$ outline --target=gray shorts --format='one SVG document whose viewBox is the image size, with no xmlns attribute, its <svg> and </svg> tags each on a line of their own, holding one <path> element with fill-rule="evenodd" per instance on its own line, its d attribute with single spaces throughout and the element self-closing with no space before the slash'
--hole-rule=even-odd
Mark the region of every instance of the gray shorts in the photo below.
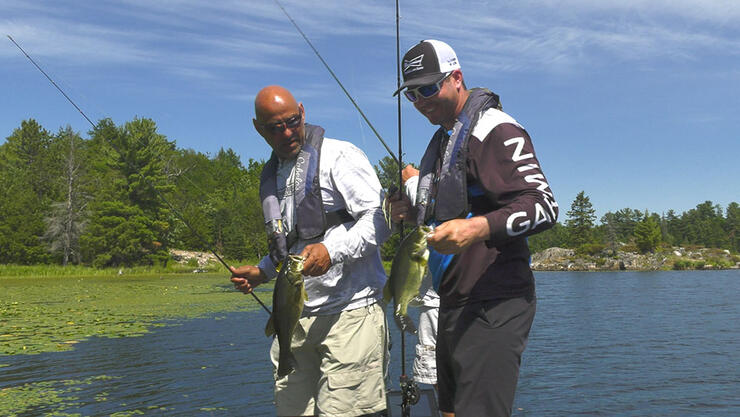
<svg viewBox="0 0 740 417">
<path fill-rule="evenodd" d="M 433 385 L 437 384 L 436 351 L 439 307 L 431 307 L 421 306 L 419 308 L 420 312 L 418 330 L 417 335 L 418 341 L 416 346 L 415 357 L 413 364 L 413 375 L 416 382 Z"/>
<path fill-rule="evenodd" d="M 526 297 L 470 303 L 459 308 L 440 308 L 437 354 L 439 401 L 441 411 L 455 413 L 456 417 L 507 417 L 511 415 L 521 359 L 535 315 L 536 297 Z"/>
</svg>

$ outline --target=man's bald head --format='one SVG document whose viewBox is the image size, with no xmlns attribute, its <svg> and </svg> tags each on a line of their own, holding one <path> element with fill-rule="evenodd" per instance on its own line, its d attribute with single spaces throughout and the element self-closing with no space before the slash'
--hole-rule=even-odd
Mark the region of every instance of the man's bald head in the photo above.
<svg viewBox="0 0 740 417">
<path fill-rule="evenodd" d="M 279 112 L 285 109 L 293 110 L 297 109 L 298 104 L 292 94 L 286 88 L 276 85 L 273 85 L 262 88 L 255 97 L 255 114 L 258 121 L 269 119 L 271 115 Z"/>
<path fill-rule="evenodd" d="M 299 104 L 288 90 L 281 86 L 271 85 L 260 90 L 255 98 L 255 118 L 253 122 L 256 129 L 272 148 L 279 158 L 288 159 L 296 156 L 305 140 L 305 114 L 302 104 Z M 290 126 L 293 121 L 299 122 L 295 125 Z"/>
</svg>

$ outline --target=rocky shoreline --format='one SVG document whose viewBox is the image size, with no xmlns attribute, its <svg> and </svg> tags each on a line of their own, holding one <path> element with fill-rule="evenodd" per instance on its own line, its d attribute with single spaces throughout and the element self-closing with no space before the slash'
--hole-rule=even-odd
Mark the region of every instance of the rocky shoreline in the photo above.
<svg viewBox="0 0 740 417">
<path fill-rule="evenodd" d="M 602 271 L 635 270 L 649 271 L 660 270 L 677 270 L 690 269 L 694 270 L 731 269 L 740 269 L 740 256 L 731 254 L 728 250 L 709 248 L 691 248 L 675 247 L 652 253 L 645 254 L 617 249 L 605 249 L 595 254 L 584 254 L 572 249 L 552 247 L 532 255 L 531 266 L 534 271 Z"/>
<path fill-rule="evenodd" d="M 215 255 L 208 252 L 190 251 L 184 250 L 170 249 L 169 251 L 171 259 L 180 264 L 189 265 L 195 268 L 192 272 L 196 273 L 203 272 L 207 272 L 206 267 L 213 264 L 218 264 L 219 262 Z"/>
<path fill-rule="evenodd" d="M 605 249 L 593 254 L 580 253 L 576 250 L 556 247 L 552 247 L 532 255 L 531 264 L 532 269 L 536 271 L 607 271 L 630 270 L 644 271 L 667 270 L 704 270 L 727 269 L 740 269 L 740 255 L 733 255 L 727 250 L 708 248 L 693 248 L 675 247 L 652 253 L 643 254 L 623 249 Z M 192 272 L 206 272 L 206 266 L 218 264 L 218 260 L 213 254 L 204 252 L 177 250 L 170 250 L 170 254 L 174 261 L 183 264 L 189 264 L 195 268 Z"/>
</svg>

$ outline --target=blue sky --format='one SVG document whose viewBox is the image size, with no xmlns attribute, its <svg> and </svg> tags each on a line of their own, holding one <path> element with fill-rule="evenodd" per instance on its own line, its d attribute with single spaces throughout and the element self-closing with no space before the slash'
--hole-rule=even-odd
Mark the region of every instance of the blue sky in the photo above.
<svg viewBox="0 0 740 417">
<path fill-rule="evenodd" d="M 429 1 L 401 1 L 401 53 L 423 38 L 447 41 L 457 52 L 468 87 L 485 86 L 500 94 L 504 108 L 530 132 L 539 159 L 562 210 L 561 221 L 577 193 L 584 190 L 599 215 L 626 207 L 660 213 L 672 208 L 681 213 L 708 199 L 721 206 L 740 201 L 740 4 L 734 0 L 697 1 L 691 0 Z M 119 0 L 59 1 L 0 0 L 0 142 L 25 120 L 32 117 L 53 133 L 67 124 L 87 137 L 89 125 L 4 36 L 11 35 L 94 121 L 109 116 L 119 125 L 140 116 L 153 119 L 162 133 L 179 146 L 214 155 L 221 148 L 233 148 L 244 159 L 267 159 L 270 149 L 252 128 L 254 94 L 266 84 L 285 85 L 306 108 L 308 121 L 326 127 L 328 137 L 347 139 L 362 148 L 374 164 L 386 154 L 384 148 L 274 1 Z M 391 148 L 397 151 L 396 78 L 395 0 L 326 0 L 319 2 L 283 0 L 282 4 L 314 44 Z M 434 129 L 405 99 L 402 104 L 404 160 L 418 161 Z"/>
</svg>

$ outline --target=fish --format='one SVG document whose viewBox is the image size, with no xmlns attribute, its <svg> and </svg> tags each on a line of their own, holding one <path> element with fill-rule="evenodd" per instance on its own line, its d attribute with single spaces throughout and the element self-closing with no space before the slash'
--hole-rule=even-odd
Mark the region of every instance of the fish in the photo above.
<svg viewBox="0 0 740 417">
<path fill-rule="evenodd" d="M 288 255 L 281 268 L 276 280 L 273 292 L 273 309 L 265 329 L 266 336 L 276 336 L 279 344 L 279 356 L 277 373 L 279 377 L 283 377 L 293 372 L 297 366 L 297 362 L 291 350 L 292 337 L 303 311 L 304 303 L 308 298 L 305 288 L 302 274 L 304 257 L 297 255 Z"/>
<path fill-rule="evenodd" d="M 394 300 L 394 319 L 401 330 L 416 334 L 416 327 L 408 314 L 408 306 L 413 301 L 417 301 L 421 298 L 420 290 L 423 279 L 427 273 L 429 252 L 426 240 L 433 230 L 431 226 L 421 225 L 413 229 L 401 242 L 392 262 L 391 271 L 383 292 L 383 297 L 386 304 Z"/>
</svg>

